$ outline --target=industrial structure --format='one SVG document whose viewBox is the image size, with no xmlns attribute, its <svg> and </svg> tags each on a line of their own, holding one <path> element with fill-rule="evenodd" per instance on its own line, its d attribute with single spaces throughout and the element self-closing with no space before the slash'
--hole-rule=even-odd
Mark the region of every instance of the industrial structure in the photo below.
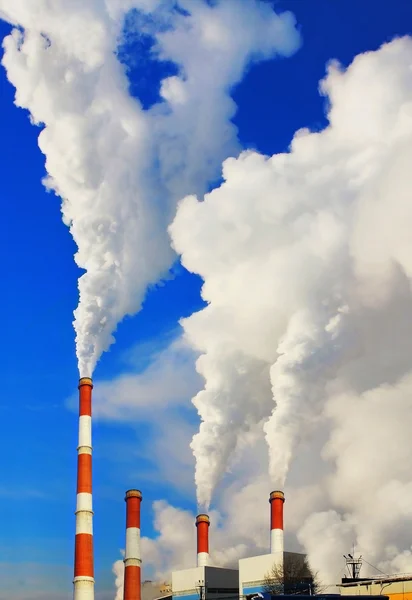
<svg viewBox="0 0 412 600">
<path fill-rule="evenodd" d="M 270 576 L 272 570 L 277 567 L 282 573 L 284 562 L 286 557 L 290 558 L 294 557 L 303 561 L 306 555 L 296 553 L 284 552 L 284 533 L 283 529 L 284 525 L 283 512 L 285 499 L 283 491 L 273 491 L 270 495 L 269 501 L 270 505 L 270 521 L 271 525 L 270 536 L 270 553 L 263 555 L 241 559 L 239 561 L 239 593 L 241 597 L 251 596 L 264 593 L 266 585 Z"/>
<path fill-rule="evenodd" d="M 306 564 L 304 554 L 284 552 L 284 530 L 283 515 L 285 498 L 283 491 L 273 491 L 270 495 L 270 553 L 239 560 L 239 569 L 220 568 L 210 565 L 209 544 L 210 520 L 208 514 L 200 514 L 196 517 L 197 543 L 197 567 L 173 572 L 171 584 L 153 585 L 151 581 L 141 583 L 140 514 L 142 495 L 138 489 L 126 491 L 126 538 L 124 564 L 124 585 L 123 600 L 148 600 L 154 598 L 169 600 L 227 600 L 271 596 L 270 581 L 275 582 L 274 570 L 279 569 L 282 576 L 280 585 L 282 589 L 276 589 L 279 599 L 287 600 L 284 568 L 290 558 Z M 79 381 L 79 423 L 78 438 L 75 553 L 74 558 L 74 600 L 94 600 L 93 504 L 92 497 L 92 378 L 82 377 Z M 357 559 L 350 555 L 346 558 L 350 576 L 343 579 L 340 585 L 341 595 L 372 599 L 376 598 L 392 600 L 412 600 L 412 575 L 384 576 L 373 578 L 360 578 L 361 557 Z M 319 599 L 332 600 L 341 596 L 329 594 L 319 594 Z M 305 581 L 312 576 L 305 574 Z M 150 584 L 146 591 L 145 584 Z"/>
<path fill-rule="evenodd" d="M 402 574 L 389 576 L 385 575 L 369 579 L 365 578 L 352 580 L 343 580 L 339 587 L 342 595 L 347 596 L 382 596 L 382 593 L 391 600 L 412 600 L 412 574 Z"/>
<path fill-rule="evenodd" d="M 142 496 L 141 491 L 133 489 L 127 491 L 125 496 L 126 508 L 126 539 L 124 563 L 124 600 L 141 600 L 141 563 L 140 540 L 140 511 Z"/>
<path fill-rule="evenodd" d="M 270 544 L 271 554 L 275 554 L 279 553 L 280 558 L 284 550 L 283 511 L 283 507 L 285 500 L 284 493 L 281 491 L 272 491 L 269 498 L 270 508 L 271 537 Z"/>
<path fill-rule="evenodd" d="M 210 520 L 208 515 L 204 514 L 199 514 L 196 519 L 197 537 L 197 567 L 203 567 L 209 565 L 209 534 Z"/>
<path fill-rule="evenodd" d="M 177 571 L 172 573 L 172 594 L 173 600 L 219 600 L 231 598 L 237 598 L 239 593 L 238 582 L 238 570 L 232 569 L 228 569 L 210 566 L 209 549 L 209 534 L 210 520 L 208 515 L 202 514 L 197 516 L 196 520 L 197 536 L 197 566 L 193 568 Z"/>
<path fill-rule="evenodd" d="M 92 406 L 92 392 L 93 384 L 91 378 L 85 377 L 79 380 L 79 423 L 77 479 L 76 518 L 75 553 L 74 564 L 74 600 L 94 600 L 94 566 L 93 543 L 93 519 L 92 496 L 92 443 L 91 428 Z"/>
<path fill-rule="evenodd" d="M 377 595 L 381 596 L 383 594 L 393 600 L 412 600 L 412 574 L 386 575 L 383 574 L 375 577 L 369 578 L 360 577 L 360 573 L 362 565 L 362 556 L 357 557 L 353 554 L 348 554 L 345 558 L 349 576 L 343 578 L 339 587 L 342 595 L 349 596 L 370 596 Z"/>
</svg>

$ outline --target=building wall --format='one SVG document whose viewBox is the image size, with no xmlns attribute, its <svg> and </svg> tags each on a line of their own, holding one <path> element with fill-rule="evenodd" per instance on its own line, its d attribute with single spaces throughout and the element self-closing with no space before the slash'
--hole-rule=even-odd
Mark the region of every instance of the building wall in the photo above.
<svg viewBox="0 0 412 600">
<path fill-rule="evenodd" d="M 287 552 L 283 553 L 276 553 L 247 558 L 239 560 L 239 591 L 240 595 L 246 595 L 264 592 L 265 578 L 270 572 L 274 565 L 281 565 L 284 558 L 288 555 L 298 556 L 304 558 L 304 554 L 290 553 Z"/>
<path fill-rule="evenodd" d="M 283 559 L 283 553 L 273 553 L 275 554 L 270 554 L 247 558 L 239 560 L 239 589 L 240 595 L 245 595 L 254 593 L 258 593 L 263 591 L 265 577 L 268 574 L 275 564 L 280 565 Z"/>
<path fill-rule="evenodd" d="M 351 595 L 386 595 L 392 600 L 412 600 L 412 577 L 411 579 L 390 581 L 380 580 L 361 582 L 357 584 L 342 584 L 340 587 L 341 594 L 346 596 Z"/>
<path fill-rule="evenodd" d="M 231 569 L 225 569 L 209 566 L 204 567 L 198 567 L 175 572 L 172 575 L 172 589 L 173 599 L 190 600 L 216 600 L 238 596 L 238 571 Z"/>
<path fill-rule="evenodd" d="M 204 567 L 196 567 L 194 568 L 178 571 L 172 573 L 172 592 L 173 598 L 183 598 L 186 600 L 199 600 L 200 594 L 199 581 L 204 580 L 205 576 L 204 571 Z"/>
</svg>

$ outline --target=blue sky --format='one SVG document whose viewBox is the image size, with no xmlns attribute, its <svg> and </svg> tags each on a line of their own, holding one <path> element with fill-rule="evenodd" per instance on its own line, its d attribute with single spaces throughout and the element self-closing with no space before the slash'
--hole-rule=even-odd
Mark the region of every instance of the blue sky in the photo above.
<svg viewBox="0 0 412 600">
<path fill-rule="evenodd" d="M 2 309 L 4 320 L 0 365 L 3 390 L 0 407 L 3 426 L 0 438 L 3 461 L 0 488 L 1 537 L 0 544 L 0 564 L 11 563 L 9 573 L 18 568 L 19 561 L 42 564 L 46 573 L 52 564 L 61 589 L 70 590 L 73 547 L 77 421 L 76 414 L 67 408 L 67 399 L 75 394 L 78 377 L 72 325 L 72 313 L 77 303 L 77 280 L 79 272 L 73 261 L 75 246 L 61 219 L 59 198 L 43 189 L 41 180 L 45 173 L 44 159 L 37 146 L 38 129 L 30 124 L 27 113 L 13 105 L 14 90 L 0 70 L 0 112 L 2 139 L 0 150 L 0 175 L 3 211 L 0 240 L 3 263 L 3 288 Z M 324 76 L 326 63 L 334 57 L 347 66 L 358 53 L 376 49 L 394 36 L 412 34 L 412 4 L 403 0 L 393 0 L 390 4 L 382 0 L 286 0 L 272 3 L 278 9 L 293 10 L 302 33 L 303 46 L 292 58 L 269 61 L 253 66 L 233 92 L 239 110 L 234 119 L 242 146 L 270 154 L 287 149 L 294 132 L 302 126 L 319 129 L 325 126 L 325 101 L 318 94 L 318 81 Z M 154 535 L 151 502 L 162 497 L 180 507 L 195 510 L 194 489 L 181 493 L 156 475 L 158 467 L 139 453 L 142 435 L 148 443 L 153 432 L 145 424 L 96 421 L 94 428 L 94 491 L 97 588 L 102 594 L 113 587 L 111 566 L 123 544 L 124 522 L 124 490 L 131 486 L 143 487 L 143 533 L 148 536 Z M 174 278 L 149 291 L 142 311 L 135 318 L 127 318 L 118 328 L 115 345 L 101 358 L 95 373 L 95 380 L 109 380 L 125 372 L 142 370 L 148 365 L 149 357 L 165 348 L 176 334 L 178 320 L 203 306 L 200 294 L 201 280 L 176 266 Z M 135 57 L 142 47 L 131 42 L 124 59 L 130 66 L 129 74 L 132 93 L 138 94 L 143 85 L 144 102 L 150 105 L 157 97 L 159 80 L 169 69 Z M 17 578 L 7 593 L 0 589 L 0 598 L 26 598 L 25 583 Z M 0 23 L 1 38 L 10 32 L 10 26 Z M 195 411 L 190 411 L 190 420 L 196 421 Z"/>
</svg>

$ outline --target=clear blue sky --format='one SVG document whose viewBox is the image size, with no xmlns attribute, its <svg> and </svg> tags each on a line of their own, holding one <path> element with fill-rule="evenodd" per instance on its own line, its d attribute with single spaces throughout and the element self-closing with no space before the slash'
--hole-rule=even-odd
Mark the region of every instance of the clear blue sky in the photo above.
<svg viewBox="0 0 412 600">
<path fill-rule="evenodd" d="M 0 147 L 0 171 L 2 211 L 0 242 L 3 259 L 3 277 L 2 312 L 4 320 L 0 362 L 2 389 L 0 402 L 2 463 L 0 485 L 0 564 L 27 561 L 43 564 L 46 573 L 51 563 L 70 591 L 73 551 L 77 418 L 66 406 L 66 399 L 76 392 L 78 374 L 74 350 L 72 314 L 77 302 L 77 280 L 79 273 L 73 261 L 74 244 L 60 217 L 59 198 L 45 192 L 40 181 L 44 175 L 44 159 L 37 146 L 38 130 L 30 124 L 27 114 L 13 105 L 14 91 L 0 70 L 0 112 L 2 139 Z M 283 0 L 272 4 L 294 12 L 302 32 L 303 46 L 293 58 L 264 63 L 252 68 L 233 94 L 239 109 L 235 119 L 242 145 L 270 153 L 286 150 L 294 131 L 304 126 L 316 129 L 325 126 L 324 103 L 317 91 L 318 82 L 324 75 L 326 62 L 334 57 L 346 65 L 360 52 L 377 49 L 381 44 L 397 35 L 412 34 L 412 3 L 407 0 Z M 137 443 L 140 428 L 97 423 L 94 432 L 95 462 L 94 472 L 96 551 L 96 567 L 99 590 L 110 589 L 113 584 L 111 565 L 123 543 L 124 521 L 123 490 L 134 485 L 141 486 L 138 469 L 148 470 L 149 462 L 122 459 L 121 449 Z M 148 293 L 143 312 L 119 326 L 116 345 L 100 362 L 95 374 L 96 381 L 113 377 L 126 369 L 125 352 L 136 344 L 150 343 L 154 349 L 163 347 L 179 319 L 201 306 L 199 280 L 178 268 L 175 279 Z M 157 98 L 159 79 L 166 69 L 141 60 L 130 66 L 131 91 L 143 94 L 144 103 L 149 104 Z M 143 521 L 145 535 L 153 535 L 151 501 L 163 497 L 194 510 L 194 498 L 169 492 L 163 481 L 146 479 L 144 486 Z M 2 38 L 10 31 L 8 26 L 0 22 L 0 34 Z M 13 591 L 5 593 L 0 587 L 0 599 L 13 598 Z M 115 461 L 109 454 L 118 451 Z"/>
</svg>

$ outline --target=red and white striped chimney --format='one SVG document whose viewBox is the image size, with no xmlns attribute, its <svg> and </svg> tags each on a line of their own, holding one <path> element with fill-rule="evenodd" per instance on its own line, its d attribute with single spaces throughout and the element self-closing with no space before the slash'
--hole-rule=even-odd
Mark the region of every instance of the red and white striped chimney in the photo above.
<svg viewBox="0 0 412 600">
<path fill-rule="evenodd" d="M 123 600 L 141 600 L 141 564 L 140 541 L 140 509 L 142 498 L 142 493 L 138 490 L 128 490 L 125 497 L 126 505 L 126 546 L 124 562 L 125 567 L 124 572 L 124 591 Z"/>
<path fill-rule="evenodd" d="M 79 430 L 77 480 L 76 525 L 74 569 L 74 600 L 94 600 L 94 569 L 93 546 L 93 521 L 92 498 L 92 444 L 91 427 L 92 405 L 92 378 L 84 377 L 79 380 Z"/>
<path fill-rule="evenodd" d="M 209 532 L 210 520 L 208 515 L 204 514 L 200 514 L 196 517 L 197 537 L 197 567 L 205 566 L 209 565 Z"/>
<path fill-rule="evenodd" d="M 284 493 L 280 490 L 271 492 L 269 501 L 271 506 L 271 552 L 272 554 L 284 551 L 283 513 L 283 507 L 285 500 Z"/>
</svg>

